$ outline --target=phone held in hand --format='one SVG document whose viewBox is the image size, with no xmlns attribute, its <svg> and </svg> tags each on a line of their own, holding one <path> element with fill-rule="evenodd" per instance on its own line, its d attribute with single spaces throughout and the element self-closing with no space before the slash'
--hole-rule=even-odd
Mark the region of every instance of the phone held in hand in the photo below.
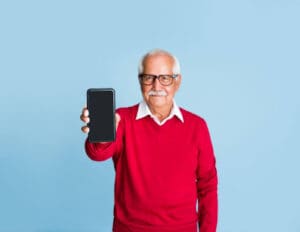
<svg viewBox="0 0 300 232">
<path fill-rule="evenodd" d="M 89 129 L 88 140 L 93 143 L 98 142 L 107 142 L 114 141 L 116 132 L 115 125 L 115 93 L 114 89 L 110 88 L 91 88 L 87 90 L 87 107 L 89 112 L 90 122 L 88 123 Z"/>
</svg>

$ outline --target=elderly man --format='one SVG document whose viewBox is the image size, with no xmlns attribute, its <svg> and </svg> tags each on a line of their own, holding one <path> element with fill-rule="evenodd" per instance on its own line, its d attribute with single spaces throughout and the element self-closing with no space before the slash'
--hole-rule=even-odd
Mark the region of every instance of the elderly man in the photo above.
<svg viewBox="0 0 300 232">
<path fill-rule="evenodd" d="M 118 109 L 116 115 L 116 138 L 115 142 L 97 143 L 90 143 L 87 139 L 85 145 L 86 153 L 92 160 L 102 161 L 112 157 L 116 173 L 115 180 L 115 198 L 113 232 L 197 232 L 199 227 L 201 232 L 215 232 L 217 224 L 217 174 L 213 149 L 208 129 L 204 119 L 175 105 L 174 97 L 180 86 L 181 80 L 179 62 L 174 56 L 164 50 L 153 50 L 142 57 L 139 67 L 139 79 L 143 100 L 139 104 L 129 107 Z M 89 123 L 88 110 L 84 108 L 81 116 L 82 122 Z M 83 125 L 82 129 L 86 134 L 90 129 Z"/>
</svg>

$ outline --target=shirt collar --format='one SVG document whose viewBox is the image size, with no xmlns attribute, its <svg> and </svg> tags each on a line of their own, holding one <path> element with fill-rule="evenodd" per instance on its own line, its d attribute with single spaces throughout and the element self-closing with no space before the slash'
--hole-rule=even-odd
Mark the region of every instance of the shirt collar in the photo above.
<svg viewBox="0 0 300 232">
<path fill-rule="evenodd" d="M 174 117 L 175 115 L 183 124 L 184 120 L 182 114 L 180 110 L 175 101 L 174 99 L 173 102 L 173 106 L 169 116 L 161 122 L 158 120 L 156 116 L 152 114 L 148 106 L 144 100 L 139 103 L 137 114 L 136 116 L 136 120 L 143 118 L 149 115 L 158 125 L 162 125 L 168 120 Z"/>
</svg>

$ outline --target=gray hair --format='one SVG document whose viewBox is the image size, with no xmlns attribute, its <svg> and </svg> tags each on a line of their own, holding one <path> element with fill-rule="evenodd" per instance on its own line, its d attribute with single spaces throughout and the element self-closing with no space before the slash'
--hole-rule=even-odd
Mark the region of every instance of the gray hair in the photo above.
<svg viewBox="0 0 300 232">
<path fill-rule="evenodd" d="M 140 60 L 138 68 L 138 74 L 142 74 L 144 71 L 144 62 L 146 58 L 153 55 L 157 55 L 162 54 L 170 56 L 174 61 L 173 70 L 173 74 L 180 74 L 180 64 L 177 58 L 177 57 L 166 51 L 161 49 L 153 49 L 144 55 Z"/>
</svg>

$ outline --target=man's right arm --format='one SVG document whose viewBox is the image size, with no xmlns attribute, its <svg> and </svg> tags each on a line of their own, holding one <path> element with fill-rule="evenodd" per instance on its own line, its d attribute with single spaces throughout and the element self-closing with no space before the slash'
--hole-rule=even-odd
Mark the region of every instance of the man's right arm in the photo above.
<svg viewBox="0 0 300 232">
<path fill-rule="evenodd" d="M 86 139 L 85 144 L 85 150 L 87 154 L 92 160 L 99 161 L 103 161 L 115 155 L 117 155 L 121 149 L 121 144 L 122 138 L 121 131 L 117 130 L 121 119 L 119 114 L 117 112 L 116 114 L 116 129 L 117 133 L 116 140 L 112 142 L 104 142 L 92 143 L 87 140 L 89 139 Z M 80 118 L 83 122 L 87 124 L 90 121 L 88 109 L 86 108 L 87 107 L 83 108 L 82 113 L 80 116 Z M 87 125 L 86 125 L 81 128 L 81 129 L 84 133 L 88 133 L 89 129 Z"/>
</svg>

